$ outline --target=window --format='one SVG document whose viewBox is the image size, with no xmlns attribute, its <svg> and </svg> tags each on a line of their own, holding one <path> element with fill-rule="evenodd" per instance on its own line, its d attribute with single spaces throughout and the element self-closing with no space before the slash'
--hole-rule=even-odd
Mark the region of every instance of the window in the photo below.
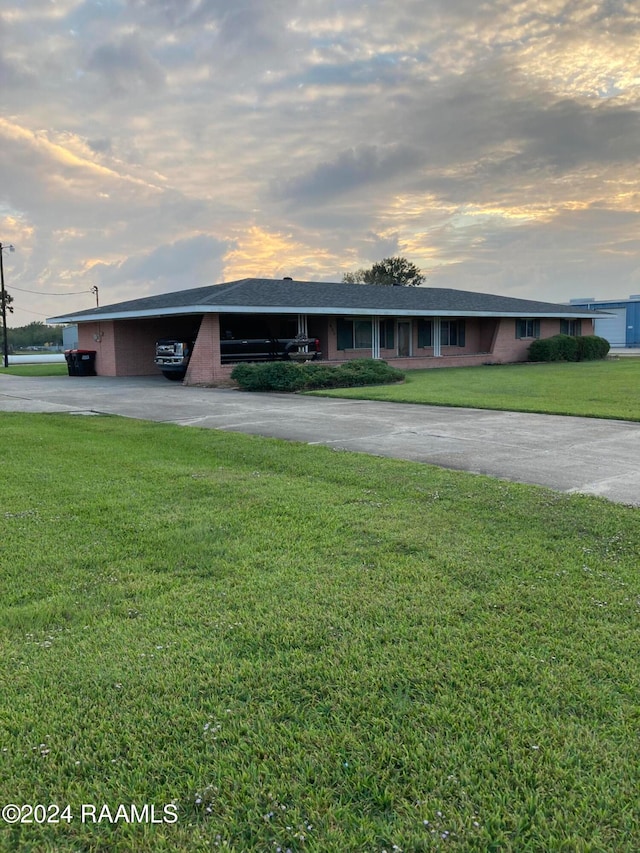
<svg viewBox="0 0 640 853">
<path fill-rule="evenodd" d="M 540 321 L 533 319 L 518 319 L 516 322 L 516 338 L 540 338 Z"/>
<path fill-rule="evenodd" d="M 432 333 L 432 320 L 422 320 L 418 320 L 418 348 L 425 348 L 433 346 Z"/>
<path fill-rule="evenodd" d="M 465 347 L 465 324 L 464 320 L 441 320 L 441 346 L 452 346 Z"/>
<path fill-rule="evenodd" d="M 573 336 L 581 336 L 581 320 L 578 319 L 572 320 L 561 320 L 560 326 L 560 330 L 561 334 Z"/>
<path fill-rule="evenodd" d="M 370 349 L 372 345 L 372 325 L 370 321 L 366 320 L 353 320 L 354 332 L 354 349 Z"/>
<path fill-rule="evenodd" d="M 354 320 L 342 318 L 338 318 L 337 323 L 337 346 L 339 350 L 354 349 L 370 349 L 372 345 L 372 325 L 370 320 Z"/>
<path fill-rule="evenodd" d="M 395 338 L 394 334 L 395 328 L 395 321 L 391 319 L 392 320 L 380 320 L 380 349 L 393 349 L 395 346 Z"/>
<path fill-rule="evenodd" d="M 337 350 L 356 349 L 372 349 L 372 324 L 370 320 L 338 318 L 337 323 Z M 380 348 L 394 349 L 395 344 L 395 320 L 380 320 Z"/>
<path fill-rule="evenodd" d="M 337 346 L 338 350 L 353 349 L 353 321 L 341 318 L 337 318 Z"/>
</svg>

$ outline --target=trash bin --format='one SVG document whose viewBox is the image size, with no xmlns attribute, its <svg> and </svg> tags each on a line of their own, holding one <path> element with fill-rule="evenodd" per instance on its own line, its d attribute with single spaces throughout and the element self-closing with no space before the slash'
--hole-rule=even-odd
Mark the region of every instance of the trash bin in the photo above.
<svg viewBox="0 0 640 853">
<path fill-rule="evenodd" d="M 76 376 L 77 374 L 75 355 L 75 350 L 65 350 L 64 353 L 65 359 L 67 363 L 68 371 L 68 376 Z"/>
<path fill-rule="evenodd" d="M 65 358 L 67 359 L 69 375 L 76 376 L 96 376 L 95 363 L 96 351 L 75 349 L 73 350 L 65 351 Z"/>
<path fill-rule="evenodd" d="M 78 376 L 96 376 L 95 367 L 96 351 L 82 350 L 75 350 L 76 371 Z"/>
</svg>

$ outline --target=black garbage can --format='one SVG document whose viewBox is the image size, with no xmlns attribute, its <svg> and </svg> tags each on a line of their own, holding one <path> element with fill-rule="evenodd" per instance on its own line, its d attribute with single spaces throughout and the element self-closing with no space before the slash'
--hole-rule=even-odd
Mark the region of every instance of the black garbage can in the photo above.
<svg viewBox="0 0 640 853">
<path fill-rule="evenodd" d="M 64 353 L 65 359 L 67 363 L 68 373 L 69 376 L 77 376 L 76 360 L 75 355 L 75 350 L 65 350 Z"/>
<path fill-rule="evenodd" d="M 95 367 L 96 351 L 82 350 L 75 350 L 77 376 L 96 376 Z"/>
<path fill-rule="evenodd" d="M 68 363 L 69 367 L 69 375 L 80 376 L 96 376 L 95 363 L 96 351 L 76 349 L 65 352 L 65 358 L 67 358 L 67 352 L 69 353 Z"/>
</svg>

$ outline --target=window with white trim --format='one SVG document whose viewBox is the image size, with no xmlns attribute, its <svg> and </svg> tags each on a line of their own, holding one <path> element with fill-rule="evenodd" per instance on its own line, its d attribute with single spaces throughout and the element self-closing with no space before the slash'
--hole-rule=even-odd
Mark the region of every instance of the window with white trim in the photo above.
<svg viewBox="0 0 640 853">
<path fill-rule="evenodd" d="M 452 346 L 465 347 L 465 320 L 441 320 L 441 346 Z"/>
<path fill-rule="evenodd" d="M 540 338 L 540 319 L 531 319 L 523 318 L 516 320 L 516 338 L 522 339 L 527 338 Z"/>
<path fill-rule="evenodd" d="M 368 320 L 353 320 L 354 334 L 354 349 L 370 349 L 372 345 L 372 323 Z"/>
<path fill-rule="evenodd" d="M 337 350 L 357 349 L 372 349 L 372 320 L 366 319 L 337 318 Z M 395 320 L 391 319 L 381 320 L 379 325 L 380 333 L 380 348 L 393 349 L 395 345 Z"/>
<path fill-rule="evenodd" d="M 581 319 L 562 319 L 560 325 L 560 333 L 571 336 L 581 336 Z"/>
</svg>

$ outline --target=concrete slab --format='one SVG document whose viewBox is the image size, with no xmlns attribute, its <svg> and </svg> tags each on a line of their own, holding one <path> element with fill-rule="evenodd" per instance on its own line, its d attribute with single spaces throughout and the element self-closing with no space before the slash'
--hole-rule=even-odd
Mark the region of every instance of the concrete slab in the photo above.
<svg viewBox="0 0 640 853">
<path fill-rule="evenodd" d="M 640 506 L 640 423 L 507 412 L 347 400 L 280 394 L 249 394 L 233 390 L 186 387 L 158 377 L 113 378 L 109 377 L 17 377 L 0 375 L 0 411 L 39 412 L 100 413 L 273 437 L 415 461 L 548 487 L 560 491 L 598 495 L 616 502 Z"/>
<path fill-rule="evenodd" d="M 609 350 L 608 358 L 629 357 L 640 357 L 640 348 L 613 348 Z"/>
</svg>

